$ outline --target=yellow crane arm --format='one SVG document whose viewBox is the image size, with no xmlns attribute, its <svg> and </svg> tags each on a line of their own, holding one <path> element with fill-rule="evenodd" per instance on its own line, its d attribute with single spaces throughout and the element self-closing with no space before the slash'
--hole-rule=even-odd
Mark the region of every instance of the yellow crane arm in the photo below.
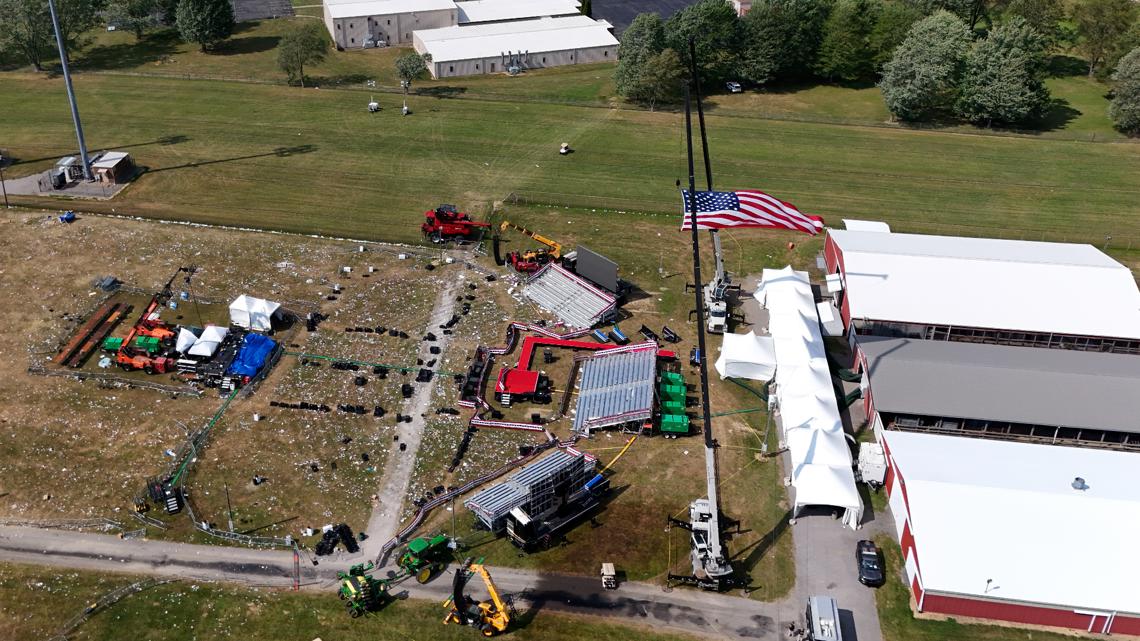
<svg viewBox="0 0 1140 641">
<path fill-rule="evenodd" d="M 506 616 L 507 610 L 506 605 L 502 600 L 498 591 L 489 573 L 482 564 L 472 564 L 471 569 L 478 572 L 484 582 L 490 596 L 495 606 L 496 610 Z"/>
<path fill-rule="evenodd" d="M 549 247 L 554 258 L 560 258 L 562 246 L 558 242 L 525 228 L 505 220 L 500 225 L 500 231 L 504 231 L 510 228 L 515 230 Z"/>
</svg>

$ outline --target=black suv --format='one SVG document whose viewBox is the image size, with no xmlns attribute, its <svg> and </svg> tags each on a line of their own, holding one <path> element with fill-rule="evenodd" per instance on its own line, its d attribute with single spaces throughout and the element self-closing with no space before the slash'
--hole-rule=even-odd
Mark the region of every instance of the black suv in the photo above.
<svg viewBox="0 0 1140 641">
<path fill-rule="evenodd" d="M 865 585 L 875 587 L 883 585 L 885 580 L 883 557 L 880 549 L 871 540 L 862 540 L 857 543 L 856 550 L 856 557 L 858 568 L 858 577 L 860 582 Z"/>
</svg>

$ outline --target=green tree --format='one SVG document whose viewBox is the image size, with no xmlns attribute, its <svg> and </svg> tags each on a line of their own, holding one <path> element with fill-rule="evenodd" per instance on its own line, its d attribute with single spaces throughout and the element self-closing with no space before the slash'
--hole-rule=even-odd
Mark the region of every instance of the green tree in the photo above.
<svg viewBox="0 0 1140 641">
<path fill-rule="evenodd" d="M 762 0 L 755 3 L 743 20 L 746 44 L 742 53 L 741 71 L 743 76 L 756 83 L 765 83 L 775 79 L 784 80 L 803 78 L 810 74 L 823 36 L 823 27 L 828 15 L 829 6 L 825 0 Z"/>
<path fill-rule="evenodd" d="M 741 23 L 731 5 L 723 0 L 700 0 L 671 16 L 664 24 L 666 46 L 677 52 L 686 68 L 689 64 L 689 40 L 693 37 L 702 80 L 707 83 L 718 83 L 736 75 L 738 67 L 740 45 L 742 41 Z"/>
<path fill-rule="evenodd" d="M 55 39 L 47 0 L 0 0 L 0 49 L 13 52 L 21 57 L 38 71 L 42 71 L 46 62 L 57 56 Z M 100 0 L 59 0 L 55 3 L 63 38 L 68 51 L 74 51 L 82 42 L 83 34 L 92 28 L 98 21 L 98 13 L 102 8 Z"/>
<path fill-rule="evenodd" d="M 815 71 L 821 77 L 828 80 L 854 81 L 868 77 L 874 72 L 874 54 L 870 37 L 876 23 L 881 4 L 874 0 L 838 0 L 831 10 L 823 26 L 821 42 L 815 64 Z"/>
<path fill-rule="evenodd" d="M 868 38 L 870 47 L 873 53 L 872 61 L 875 69 L 880 69 L 891 57 L 895 49 L 902 43 L 910 29 L 916 22 L 923 18 L 923 14 L 917 9 L 910 5 L 898 0 L 888 0 L 883 3 L 878 12 L 875 24 Z"/>
<path fill-rule="evenodd" d="M 1021 17 L 1030 26 L 1051 42 L 1057 38 L 1058 32 L 1058 25 L 1065 17 L 1064 7 L 1061 0 L 1011 0 L 1005 9 L 1005 13 L 1010 16 Z"/>
<path fill-rule="evenodd" d="M 1049 103 L 1050 95 L 1044 84 L 1046 65 L 1045 54 L 1046 40 L 1022 18 L 1016 17 L 991 31 L 987 38 L 975 43 L 968 53 L 957 108 L 959 115 L 970 122 L 987 125 L 1023 123 L 1040 117 Z"/>
<path fill-rule="evenodd" d="M 684 85 L 688 74 L 678 53 L 669 47 L 649 59 L 642 89 L 641 100 L 653 110 L 659 104 L 675 103 L 683 96 Z"/>
<path fill-rule="evenodd" d="M 1080 40 L 1077 45 L 1087 59 L 1090 78 L 1100 66 L 1114 57 L 1122 46 L 1124 38 L 1137 20 L 1137 5 L 1131 0 L 1078 0 L 1072 10 L 1072 17 L 1076 25 Z"/>
<path fill-rule="evenodd" d="M 323 24 L 318 22 L 309 21 L 288 32 L 283 36 L 278 44 L 278 64 L 280 69 L 286 73 L 290 83 L 297 79 L 304 88 L 304 65 L 318 64 L 324 60 L 330 48 L 330 42 Z"/>
<path fill-rule="evenodd" d="M 580 12 L 584 15 L 588 16 L 592 16 L 592 5 L 591 0 L 582 0 L 580 7 Z"/>
<path fill-rule="evenodd" d="M 629 26 L 622 34 L 619 52 L 619 59 L 614 77 L 615 87 L 619 95 L 631 100 L 643 101 L 645 97 L 646 77 L 649 72 L 648 64 L 651 59 L 662 52 L 665 46 L 665 35 L 663 23 L 657 13 L 643 13 L 636 16 Z"/>
<path fill-rule="evenodd" d="M 969 30 L 959 17 L 943 9 L 915 24 L 884 67 L 883 76 L 879 84 L 888 110 L 897 118 L 913 121 L 927 119 L 947 110 L 955 104 L 971 35 Z"/>
<path fill-rule="evenodd" d="M 208 51 L 232 35 L 235 24 L 234 10 L 230 0 L 180 0 L 176 12 L 176 25 L 184 41 L 198 44 L 203 52 Z"/>
<path fill-rule="evenodd" d="M 428 71 L 428 66 L 431 61 L 431 54 L 425 54 L 421 55 L 414 52 L 410 52 L 398 57 L 395 61 L 395 67 L 397 75 L 404 84 L 405 94 L 413 81 L 423 77 Z"/>
<path fill-rule="evenodd" d="M 156 0 L 109 0 L 106 9 L 108 22 L 112 22 L 133 32 L 137 40 L 142 38 L 145 30 L 158 24 L 158 13 L 160 9 Z"/>
<path fill-rule="evenodd" d="M 1140 135 L 1140 47 L 1136 47 L 1123 57 L 1118 64 L 1112 77 L 1114 83 L 1113 94 L 1109 109 L 1109 115 L 1116 127 L 1121 131 L 1130 135 Z"/>
<path fill-rule="evenodd" d="M 954 14 L 963 20 L 972 31 L 983 18 L 988 18 L 990 8 L 995 4 L 997 0 L 907 0 L 910 4 L 925 15 L 931 15 L 940 10 L 944 10 Z"/>
</svg>

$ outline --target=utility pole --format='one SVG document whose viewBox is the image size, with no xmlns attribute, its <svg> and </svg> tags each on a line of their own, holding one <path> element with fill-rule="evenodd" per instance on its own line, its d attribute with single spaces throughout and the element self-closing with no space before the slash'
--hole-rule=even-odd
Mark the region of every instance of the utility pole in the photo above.
<svg viewBox="0 0 1140 641">
<path fill-rule="evenodd" d="M 56 10 L 54 0 L 48 0 L 48 4 L 60 57 L 63 75 L 73 120 L 76 131 L 85 180 L 94 181 L 86 148 L 85 140 L 69 71 L 68 58 L 63 40 Z"/>
<path fill-rule="evenodd" d="M 228 522 L 229 531 L 232 532 L 234 531 L 233 515 L 232 505 L 230 499 L 230 495 L 228 489 L 228 482 L 224 482 L 224 488 L 227 502 Z"/>
<path fill-rule="evenodd" d="M 4 156 L 2 151 L 0 151 L 0 190 L 2 190 L 5 210 L 10 208 L 3 171 L 4 167 L 9 160 Z"/>
</svg>

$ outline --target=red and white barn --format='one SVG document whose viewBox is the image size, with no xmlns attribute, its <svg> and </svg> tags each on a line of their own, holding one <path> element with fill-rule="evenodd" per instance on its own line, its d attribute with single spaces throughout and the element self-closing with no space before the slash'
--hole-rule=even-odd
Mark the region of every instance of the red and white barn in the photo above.
<svg viewBox="0 0 1140 641">
<path fill-rule="evenodd" d="M 887 489 L 914 599 L 920 611 L 1068 628 L 1101 633 L 1140 634 L 1140 557 L 1132 551 L 1140 523 L 1140 376 L 1140 359 L 1132 355 L 868 336 L 859 337 L 856 359 L 863 372 L 864 399 L 869 421 L 888 459 Z"/>
<path fill-rule="evenodd" d="M 855 334 L 868 334 L 1140 354 L 1140 291 L 1130 270 L 1091 245 L 907 234 L 873 230 L 865 222 L 856 230 L 828 230 L 824 255 L 830 288 L 834 293 L 844 327 Z"/>
</svg>

